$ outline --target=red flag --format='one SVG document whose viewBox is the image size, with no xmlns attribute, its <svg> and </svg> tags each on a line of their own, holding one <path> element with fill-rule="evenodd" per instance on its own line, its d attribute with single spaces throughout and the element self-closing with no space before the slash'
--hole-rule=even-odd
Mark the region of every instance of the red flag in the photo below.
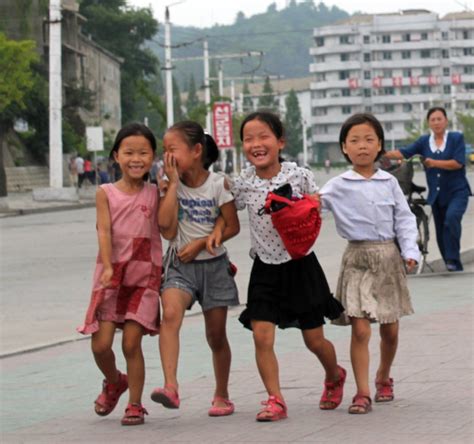
<svg viewBox="0 0 474 444">
<path fill-rule="evenodd" d="M 216 102 L 213 106 L 213 130 L 214 138 L 218 147 L 223 149 L 227 148 L 231 148 L 235 145 L 233 143 L 232 120 L 231 103 L 227 102 Z"/>
</svg>

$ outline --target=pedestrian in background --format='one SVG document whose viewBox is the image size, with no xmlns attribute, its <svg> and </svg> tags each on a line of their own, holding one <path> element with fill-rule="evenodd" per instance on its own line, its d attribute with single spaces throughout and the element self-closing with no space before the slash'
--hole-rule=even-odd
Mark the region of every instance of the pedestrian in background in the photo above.
<svg viewBox="0 0 474 444">
<path fill-rule="evenodd" d="M 380 322 L 381 356 L 375 379 L 376 391 L 375 402 L 386 402 L 394 399 L 393 382 L 390 372 L 398 344 L 399 317 L 413 313 L 406 281 L 405 263 L 409 271 L 416 265 L 420 255 L 416 241 L 417 235 L 416 220 L 395 177 L 375 167 L 375 161 L 384 154 L 384 133 L 380 122 L 370 114 L 355 114 L 344 123 L 340 131 L 339 142 L 343 154 L 353 168 L 330 180 L 320 191 L 323 207 L 333 212 L 338 234 L 349 241 L 343 256 L 337 287 L 336 298 L 345 306 L 345 313 L 333 323 L 352 326 L 352 334 L 350 354 L 357 387 L 357 392 L 349 409 L 349 413 L 358 414 L 368 413 L 372 407 L 369 384 L 369 341 L 371 334 L 371 322 Z"/>
<path fill-rule="evenodd" d="M 78 186 L 79 190 L 82 186 L 83 182 L 85 178 L 84 165 L 84 160 L 80 154 L 78 154 L 75 158 L 75 167 L 77 172 L 78 180 Z"/>
<path fill-rule="evenodd" d="M 162 294 L 163 317 L 160 334 L 159 345 L 164 377 L 164 387 L 155 389 L 151 395 L 152 399 L 168 408 L 179 408 L 180 402 L 178 391 L 177 370 L 179 351 L 179 335 L 185 311 L 197 301 L 201 305 L 204 317 L 207 340 L 212 352 L 216 385 L 211 407 L 207 413 L 211 416 L 225 416 L 234 413 L 234 405 L 229 398 L 228 385 L 231 361 L 231 352 L 226 333 L 226 327 L 228 307 L 239 305 L 237 288 L 232 274 L 231 265 L 223 245 L 207 245 L 208 236 L 213 232 L 217 218 L 221 214 L 226 226 L 221 240 L 225 241 L 238 233 L 239 224 L 232 195 L 224 177 L 208 170 L 218 157 L 218 148 L 212 137 L 206 134 L 198 123 L 184 120 L 170 127 L 163 138 L 164 154 L 164 168 L 167 180 L 162 182 L 164 194 L 159 213 L 160 232 L 171 243 L 165 258 L 165 270 Z"/>
<path fill-rule="evenodd" d="M 329 174 L 331 169 L 331 162 L 329 158 L 327 158 L 324 162 L 324 166 L 326 174 Z"/>
<path fill-rule="evenodd" d="M 96 193 L 99 252 L 94 278 L 92 294 L 84 325 L 77 330 L 82 334 L 92 334 L 92 351 L 97 365 L 105 377 L 102 392 L 95 401 L 95 412 L 102 417 L 113 411 L 122 393 L 129 389 L 129 400 L 121 425 L 134 425 L 143 424 L 146 411 L 141 402 L 145 375 L 145 369 L 141 343 L 143 334 L 157 334 L 159 330 L 159 293 L 162 259 L 162 250 L 158 224 L 159 193 L 156 186 L 145 181 L 151 168 L 156 146 L 155 137 L 147 127 L 137 122 L 123 127 L 117 135 L 111 154 L 119 165 L 123 174 L 117 183 L 100 185 Z M 127 374 L 123 374 L 117 369 L 112 345 L 116 328 L 123 329 L 122 348 L 127 365 Z"/>
<path fill-rule="evenodd" d="M 72 155 L 68 163 L 69 176 L 70 182 L 70 186 L 76 188 L 78 184 L 78 176 L 76 164 L 76 156 Z"/>
<path fill-rule="evenodd" d="M 272 224 L 270 215 L 260 213 L 268 193 L 285 184 L 290 184 L 294 194 L 316 194 L 317 187 L 310 171 L 290 162 L 283 162 L 279 155 L 285 144 L 283 127 L 278 115 L 264 111 L 258 111 L 247 116 L 241 125 L 240 132 L 244 153 L 252 166 L 244 170 L 236 180 L 232 189 L 238 209 L 248 208 L 252 250 L 255 254 L 249 283 L 246 309 L 241 313 L 239 320 L 245 327 L 253 331 L 257 364 L 261 378 L 268 393 L 268 400 L 263 402 L 264 407 L 256 416 L 257 421 L 277 421 L 287 417 L 287 407 L 282 394 L 280 385 L 278 363 L 274 348 L 276 325 L 280 328 L 296 327 L 301 330 L 305 345 L 319 359 L 325 370 L 324 391 L 319 404 L 320 409 L 329 410 L 337 408 L 342 400 L 346 371 L 338 365 L 335 350 L 332 343 L 325 338 L 323 329 L 324 317 L 336 318 L 344 309 L 332 296 L 324 273 L 313 251 L 300 259 L 292 259 Z"/>
<path fill-rule="evenodd" d="M 412 144 L 404 148 L 386 153 L 386 158 L 399 160 L 409 158 L 415 155 L 422 155 L 429 191 L 427 201 L 431 206 L 435 227 L 438 247 L 448 271 L 462 271 L 463 267 L 460 256 L 460 245 L 462 226 L 462 218 L 467 208 L 469 197 L 472 193 L 466 177 L 465 163 L 466 159 L 466 149 L 463 134 L 455 131 L 447 131 L 448 123 L 446 110 L 441 107 L 432 107 L 427 114 L 427 120 L 431 131 L 431 135 L 424 135 Z"/>
</svg>

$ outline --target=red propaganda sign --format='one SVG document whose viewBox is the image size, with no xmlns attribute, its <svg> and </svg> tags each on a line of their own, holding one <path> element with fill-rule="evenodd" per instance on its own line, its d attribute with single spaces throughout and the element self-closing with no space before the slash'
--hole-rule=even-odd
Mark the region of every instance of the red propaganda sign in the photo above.
<svg viewBox="0 0 474 444">
<path fill-rule="evenodd" d="M 452 74 L 451 78 L 452 84 L 456 85 L 461 83 L 461 74 Z"/>
<path fill-rule="evenodd" d="M 372 84 L 374 88 L 380 88 L 382 85 L 382 78 L 380 77 L 374 77 L 372 81 Z"/>
<path fill-rule="evenodd" d="M 348 80 L 349 88 L 352 89 L 357 89 L 359 86 L 358 78 L 349 78 Z"/>
<path fill-rule="evenodd" d="M 414 77 L 416 76 L 411 76 L 410 79 L 410 85 L 413 86 L 418 86 L 420 83 L 419 78 L 418 76 Z"/>
<path fill-rule="evenodd" d="M 233 142 L 232 121 L 231 103 L 227 102 L 216 102 L 213 106 L 213 128 L 214 138 L 219 148 L 223 149 L 230 148 L 234 146 Z"/>
<path fill-rule="evenodd" d="M 428 78 L 428 84 L 431 85 L 436 85 L 438 84 L 438 80 L 437 76 L 433 75 L 429 75 Z"/>
<path fill-rule="evenodd" d="M 394 87 L 401 87 L 402 85 L 402 77 L 393 77 L 392 79 L 392 83 Z"/>
</svg>

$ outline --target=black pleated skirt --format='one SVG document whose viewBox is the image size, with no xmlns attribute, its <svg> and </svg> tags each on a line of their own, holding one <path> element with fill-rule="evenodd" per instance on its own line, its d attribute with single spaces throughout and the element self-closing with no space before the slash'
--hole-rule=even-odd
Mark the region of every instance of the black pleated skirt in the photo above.
<svg viewBox="0 0 474 444">
<path fill-rule="evenodd" d="M 303 258 L 289 261 L 281 264 L 266 264 L 256 257 L 252 269 L 249 284 L 246 309 L 241 313 L 239 320 L 245 327 L 251 329 L 251 320 L 258 320 L 271 322 L 282 328 L 295 327 L 303 330 L 315 328 L 324 324 L 324 318 L 335 319 L 339 317 L 344 310 L 342 305 L 331 294 L 325 275 L 314 253 L 311 253 Z"/>
</svg>

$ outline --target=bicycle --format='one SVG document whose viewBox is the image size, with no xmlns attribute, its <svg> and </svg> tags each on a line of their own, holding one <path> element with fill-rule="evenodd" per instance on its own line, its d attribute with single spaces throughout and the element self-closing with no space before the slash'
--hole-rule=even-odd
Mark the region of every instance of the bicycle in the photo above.
<svg viewBox="0 0 474 444">
<path fill-rule="evenodd" d="M 415 214 L 418 233 L 417 238 L 417 244 L 420 251 L 420 259 L 417 265 L 411 274 L 421 274 L 424 270 L 425 266 L 432 267 L 427 263 L 428 249 L 428 245 L 430 237 L 429 226 L 429 221 L 431 217 L 431 213 L 427 216 L 424 207 L 428 204 L 423 194 L 427 189 L 426 187 L 417 185 L 413 183 L 414 170 L 413 163 L 413 157 L 397 165 L 383 166 L 382 168 L 391 174 L 397 179 L 404 194 L 407 198 L 408 204 L 414 216 Z"/>
</svg>

